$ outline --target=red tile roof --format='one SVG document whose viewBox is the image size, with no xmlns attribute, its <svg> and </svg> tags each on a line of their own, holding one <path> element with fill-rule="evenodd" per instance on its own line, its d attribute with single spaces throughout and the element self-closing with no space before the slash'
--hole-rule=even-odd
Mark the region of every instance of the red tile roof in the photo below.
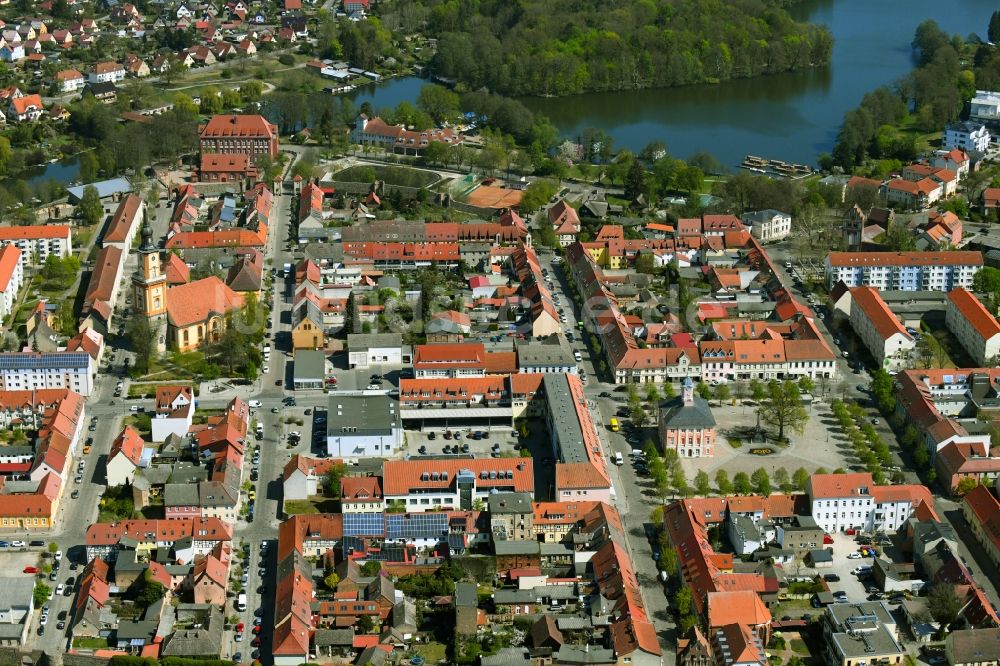
<svg viewBox="0 0 1000 666">
<path fill-rule="evenodd" d="M 899 334 L 908 340 L 912 338 L 886 304 L 877 290 L 871 287 L 858 287 L 850 290 L 854 301 L 884 341 L 894 335 Z"/>
<path fill-rule="evenodd" d="M 103 243 L 125 242 L 133 224 L 138 220 L 137 214 L 142 204 L 142 200 L 138 195 L 131 193 L 123 198 L 112 217 L 103 239 Z"/>
<path fill-rule="evenodd" d="M 382 492 L 379 477 L 356 477 L 350 476 L 341 478 L 341 500 L 354 501 L 379 500 L 382 499 Z"/>
<path fill-rule="evenodd" d="M 231 528 L 225 521 L 212 517 L 210 518 L 185 518 L 166 520 L 130 520 L 113 523 L 97 523 L 89 526 L 86 533 L 86 542 L 87 546 L 114 545 L 124 537 L 130 537 L 141 542 L 153 539 L 164 542 L 172 543 L 180 539 L 191 537 L 206 541 L 231 541 Z"/>
<path fill-rule="evenodd" d="M 757 592 L 746 590 L 733 591 L 713 592 L 708 593 L 708 627 L 712 629 L 730 624 L 739 623 L 746 624 L 750 626 L 770 625 L 772 616 L 766 605 Z"/>
<path fill-rule="evenodd" d="M 69 238 L 71 233 L 69 225 L 37 225 L 35 226 L 24 226 L 0 227 L 0 241 L 12 241 L 26 239 L 28 240 Z"/>
<path fill-rule="evenodd" d="M 262 115 L 216 115 L 205 125 L 200 128 L 200 138 L 257 138 L 278 139 L 278 129 L 276 125 L 269 123 Z"/>
<path fill-rule="evenodd" d="M 123 455 L 136 466 L 139 464 L 144 447 L 144 443 L 140 434 L 131 425 L 127 425 L 113 442 L 108 459 L 109 461 L 119 454 Z"/>
<path fill-rule="evenodd" d="M 809 494 L 813 499 L 822 498 L 835 498 L 856 497 L 864 495 L 870 495 L 875 485 L 871 473 L 866 472 L 862 473 L 834 474 L 813 474 L 810 479 L 809 486 Z M 864 488 L 864 493 L 859 491 Z"/>
<path fill-rule="evenodd" d="M 20 260 L 21 252 L 15 245 L 9 244 L 0 248 L 0 292 L 5 292 L 10 284 L 11 280 Z"/>
<path fill-rule="evenodd" d="M 485 349 L 483 343 L 454 343 L 452 344 L 431 344 L 417 345 L 415 349 L 413 364 L 414 369 L 425 369 L 429 370 L 451 368 L 482 368 L 485 363 Z"/>
<path fill-rule="evenodd" d="M 968 321 L 982 339 L 989 340 L 1000 333 L 1000 323 L 972 293 L 962 287 L 954 289 L 947 294 L 950 302 L 961 316 Z"/>
<path fill-rule="evenodd" d="M 973 517 L 981 526 L 983 535 L 992 542 L 994 552 L 1000 551 L 1000 503 L 987 486 L 978 485 L 965 495 L 964 502 L 970 511 Z"/>
<path fill-rule="evenodd" d="M 174 327 L 184 327 L 201 322 L 206 322 L 212 315 L 222 315 L 240 308 L 244 302 L 242 296 L 231 289 L 217 276 L 211 276 L 194 282 L 173 287 L 167 290 L 166 301 L 168 318 Z"/>
<path fill-rule="evenodd" d="M 467 470 L 472 472 L 478 488 L 509 487 L 515 492 L 532 492 L 534 488 L 533 461 L 531 458 L 485 458 L 483 459 L 445 460 L 387 460 L 383 467 L 383 488 L 385 496 L 396 496 L 407 495 L 412 491 L 445 490 L 454 487 L 458 471 Z M 513 479 L 481 478 L 481 472 L 508 472 L 512 473 Z M 438 480 L 433 480 L 432 472 L 438 472 Z M 447 473 L 447 478 L 442 478 L 442 472 Z M 428 478 L 422 478 L 423 473 L 428 473 Z"/>
<path fill-rule="evenodd" d="M 213 153 L 205 153 L 201 155 L 200 171 L 204 173 L 214 173 L 218 172 L 233 173 L 247 173 L 253 166 L 249 155 L 245 154 Z"/>
<path fill-rule="evenodd" d="M 166 260 L 165 273 L 169 285 L 176 285 L 186 283 L 190 281 L 190 269 L 184 261 L 179 255 L 173 253 L 169 253 Z"/>
</svg>

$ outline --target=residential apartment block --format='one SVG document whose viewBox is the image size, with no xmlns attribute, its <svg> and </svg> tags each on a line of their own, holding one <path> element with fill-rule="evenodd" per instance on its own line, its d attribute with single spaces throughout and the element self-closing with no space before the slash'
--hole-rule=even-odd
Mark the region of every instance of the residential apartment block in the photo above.
<svg viewBox="0 0 1000 666">
<path fill-rule="evenodd" d="M 89 396 L 93 389 L 96 370 L 94 359 L 87 352 L 47 352 L 0 353 L 0 390 L 9 390 L 67 389 L 84 396 Z"/>
<path fill-rule="evenodd" d="M 982 547 L 994 569 L 1000 568 L 1000 503 L 987 486 L 980 485 L 976 487 L 965 496 L 962 507 L 963 513 L 972 533 Z"/>
<path fill-rule="evenodd" d="M 908 518 L 922 508 L 933 514 L 933 501 L 927 487 L 914 485 L 877 486 L 869 472 L 841 474 L 814 474 L 810 479 L 807 490 L 810 500 L 812 518 L 826 533 L 841 532 L 851 529 L 857 530 L 894 532 L 900 528 Z"/>
<path fill-rule="evenodd" d="M 14 245 L 5 245 L 0 248 L 0 318 L 4 318 L 11 314 L 13 306 L 16 301 L 23 283 L 23 266 L 21 262 L 21 251 Z"/>
<path fill-rule="evenodd" d="M 967 152 L 974 151 L 984 153 L 988 150 L 991 140 L 990 132 L 982 122 L 969 120 L 956 122 L 946 125 L 944 134 L 943 145 L 944 149 L 959 149 Z"/>
<path fill-rule="evenodd" d="M 950 291 L 958 287 L 971 288 L 973 279 L 984 264 L 981 252 L 965 251 L 939 251 L 935 252 L 830 252 L 825 261 L 825 275 L 827 286 L 830 290 L 838 282 L 842 281 L 849 287 L 869 286 L 881 291 L 895 290 L 908 291 Z"/>
<path fill-rule="evenodd" d="M 391 457 L 403 443 L 402 423 L 398 402 L 382 391 L 378 394 L 362 395 L 341 395 L 337 393 L 330 394 L 326 428 L 327 453 L 332 457 L 352 460 L 363 457 Z"/>
<path fill-rule="evenodd" d="M 997 365 L 1000 352 L 1000 323 L 976 297 L 973 293 L 964 288 L 958 288 L 949 292 L 946 313 L 946 326 L 977 365 L 986 366 Z"/>
<path fill-rule="evenodd" d="M 21 252 L 20 260 L 22 267 L 43 265 L 50 254 L 54 254 L 57 258 L 64 258 L 72 252 L 72 243 L 71 228 L 66 225 L 45 225 L 43 226 L 28 226 L 0 227 L 0 245 L 14 244 Z"/>
<path fill-rule="evenodd" d="M 916 345 L 914 338 L 909 334 L 889 308 L 876 290 L 870 287 L 858 287 L 851 290 L 851 299 L 850 322 L 853 329 L 880 367 L 892 373 L 911 365 L 912 354 Z"/>
</svg>

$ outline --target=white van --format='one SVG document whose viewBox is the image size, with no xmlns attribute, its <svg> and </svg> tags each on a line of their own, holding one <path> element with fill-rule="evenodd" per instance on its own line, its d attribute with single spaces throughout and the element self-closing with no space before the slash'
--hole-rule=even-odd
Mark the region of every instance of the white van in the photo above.
<svg viewBox="0 0 1000 666">
<path fill-rule="evenodd" d="M 618 452 L 616 452 L 614 458 L 616 466 L 617 465 L 623 465 L 624 461 L 623 458 L 622 453 Z"/>
<path fill-rule="evenodd" d="M 242 612 L 246 610 L 246 604 L 247 598 L 245 593 L 241 593 L 238 597 L 234 604 L 234 608 L 238 611 Z"/>
<path fill-rule="evenodd" d="M 582 355 L 580 351 L 578 350 L 574 350 L 574 358 L 577 363 L 582 362 Z"/>
<path fill-rule="evenodd" d="M 262 405 L 261 401 L 257 399 L 252 399 L 247 402 L 249 407 L 254 408 L 260 408 Z"/>
</svg>

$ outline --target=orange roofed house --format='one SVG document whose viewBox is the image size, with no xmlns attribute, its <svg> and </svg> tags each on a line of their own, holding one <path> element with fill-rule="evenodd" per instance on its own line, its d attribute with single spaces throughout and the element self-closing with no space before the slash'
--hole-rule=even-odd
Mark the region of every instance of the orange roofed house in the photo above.
<svg viewBox="0 0 1000 666">
<path fill-rule="evenodd" d="M 216 342 L 220 339 L 225 328 L 227 315 L 237 312 L 242 307 L 243 299 L 241 295 L 231 289 L 217 276 L 211 276 L 200 280 L 170 288 L 166 293 L 166 309 L 168 321 L 168 340 L 176 351 L 190 351 L 208 343 Z"/>
<path fill-rule="evenodd" d="M 217 115 L 199 129 L 199 142 L 202 158 L 210 154 L 232 154 L 249 156 L 252 161 L 262 154 L 274 159 L 278 153 L 278 127 L 270 123 L 262 115 Z"/>
</svg>

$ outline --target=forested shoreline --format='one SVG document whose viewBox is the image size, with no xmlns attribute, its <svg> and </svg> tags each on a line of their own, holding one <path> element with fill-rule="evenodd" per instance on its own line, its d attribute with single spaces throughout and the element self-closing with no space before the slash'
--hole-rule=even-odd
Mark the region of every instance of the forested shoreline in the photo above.
<svg viewBox="0 0 1000 666">
<path fill-rule="evenodd" d="M 433 74 L 454 82 L 458 91 L 486 89 L 507 96 L 539 95 L 558 96 L 588 92 L 686 85 L 757 76 L 828 65 L 834 41 L 825 27 L 794 21 L 784 8 L 793 3 L 787 0 L 573 0 L 522 0 L 514 4 L 505 0 L 414 0 L 426 22 L 425 32 L 439 40 L 432 64 Z"/>
</svg>

